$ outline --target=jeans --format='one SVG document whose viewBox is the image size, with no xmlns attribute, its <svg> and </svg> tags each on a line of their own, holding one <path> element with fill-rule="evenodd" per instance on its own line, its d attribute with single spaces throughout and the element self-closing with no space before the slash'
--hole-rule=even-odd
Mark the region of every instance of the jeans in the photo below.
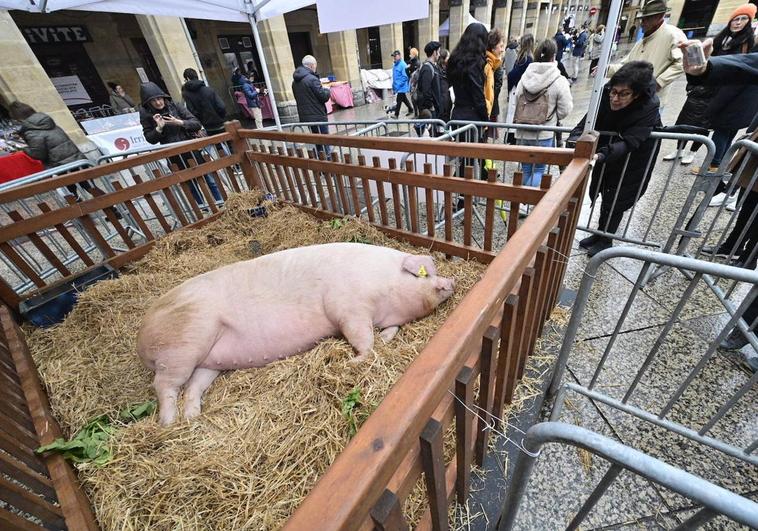
<svg viewBox="0 0 758 531">
<path fill-rule="evenodd" d="M 321 134 L 328 135 L 329 133 L 328 125 L 324 124 L 323 125 L 309 126 L 312 133 L 317 134 Z M 323 152 L 326 158 L 329 159 L 331 156 L 332 149 L 330 145 L 316 145 L 316 152 Z"/>
<path fill-rule="evenodd" d="M 539 163 L 534 164 L 522 164 L 523 181 L 523 185 L 536 187 L 540 186 L 541 180 L 544 173 L 546 165 Z M 544 140 L 530 139 L 517 139 L 517 145 L 549 147 L 553 147 L 553 137 Z"/>
<path fill-rule="evenodd" d="M 730 146 L 738 131 L 737 129 L 730 129 L 718 128 L 713 131 L 712 137 L 711 137 L 715 145 L 715 152 L 710 166 L 719 166 L 726 152 Z"/>
<path fill-rule="evenodd" d="M 221 196 L 214 178 L 208 175 L 204 176 L 204 178 L 209 188 L 214 200 L 218 202 L 222 201 L 222 196 Z M 194 200 L 199 205 L 203 205 L 204 201 L 198 185 L 196 184 L 195 180 L 189 182 L 190 190 Z"/>
<path fill-rule="evenodd" d="M 397 93 L 396 95 L 395 118 L 398 118 L 400 111 L 402 102 L 405 103 L 410 113 L 416 113 L 410 102 L 407 93 Z"/>
</svg>

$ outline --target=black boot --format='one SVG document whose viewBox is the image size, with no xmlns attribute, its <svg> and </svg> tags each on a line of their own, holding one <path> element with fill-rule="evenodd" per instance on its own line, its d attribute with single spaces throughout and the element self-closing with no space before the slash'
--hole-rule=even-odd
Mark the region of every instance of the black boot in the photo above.
<svg viewBox="0 0 758 531">
<path fill-rule="evenodd" d="M 587 257 L 592 257 L 602 251 L 610 248 L 613 246 L 613 242 L 611 238 L 603 237 L 599 237 L 596 243 L 588 249 Z"/>
<path fill-rule="evenodd" d="M 590 236 L 583 239 L 579 241 L 579 247 L 586 249 L 588 249 L 594 245 L 601 237 L 595 234 L 590 235 Z"/>
</svg>

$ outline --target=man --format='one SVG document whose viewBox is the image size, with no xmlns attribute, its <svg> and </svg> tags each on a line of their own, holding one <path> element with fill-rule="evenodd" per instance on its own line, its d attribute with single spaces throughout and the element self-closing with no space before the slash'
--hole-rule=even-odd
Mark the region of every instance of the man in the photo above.
<svg viewBox="0 0 758 531">
<path fill-rule="evenodd" d="M 442 45 L 437 41 L 431 41 L 426 45 L 424 49 L 427 59 L 421 66 L 418 74 L 416 104 L 419 114 L 419 119 L 432 119 L 438 116 L 438 112 L 442 107 L 441 103 L 440 80 L 440 74 L 436 64 L 439 57 L 439 51 Z M 417 134 L 421 137 L 426 126 L 416 126 Z"/>
<path fill-rule="evenodd" d="M 640 41 L 636 42 L 630 51 L 619 63 L 611 64 L 608 68 L 607 77 L 612 76 L 623 64 L 635 60 L 647 61 L 652 64 L 657 87 L 657 93 L 661 102 L 661 111 L 664 106 L 668 86 L 683 73 L 682 51 L 677 47 L 679 42 L 686 40 L 684 33 L 679 29 L 669 24 L 665 23 L 664 18 L 668 10 L 665 0 L 647 0 L 637 17 L 645 35 Z"/>
<path fill-rule="evenodd" d="M 292 89 L 295 97 L 300 122 L 328 122 L 327 113 L 325 104 L 330 98 L 330 90 L 321 85 L 320 76 L 316 73 L 317 67 L 317 61 L 312 55 L 306 55 L 302 60 L 302 65 L 295 70 L 293 77 Z M 309 126 L 312 132 L 318 134 L 328 134 L 328 127 L 325 123 L 321 125 Z M 316 145 L 317 151 L 323 151 L 328 158 L 331 152 L 331 146 Z"/>
<path fill-rule="evenodd" d="M 405 103 L 409 111 L 406 116 L 414 114 L 413 108 L 407 97 L 410 87 L 409 79 L 407 71 L 408 65 L 402 60 L 402 56 L 400 50 L 395 50 L 392 55 L 394 63 L 393 68 L 393 91 L 396 95 L 395 112 L 395 118 L 398 118 L 401 104 Z"/>
<path fill-rule="evenodd" d="M 583 58 L 588 41 L 589 36 L 586 28 L 584 26 L 576 37 L 571 55 L 571 64 L 569 74 L 572 82 L 576 82 L 579 74 L 581 62 Z"/>
<path fill-rule="evenodd" d="M 568 41 L 561 27 L 559 27 L 554 37 L 556 44 L 557 49 L 556 56 L 556 62 L 561 63 L 563 59 L 564 51 L 568 45 Z"/>
<path fill-rule="evenodd" d="M 187 110 L 199 120 L 209 135 L 218 134 L 224 132 L 224 120 L 226 111 L 224 103 L 215 91 L 198 78 L 198 72 L 191 68 L 186 68 L 183 73 L 185 83 L 182 87 L 182 94 Z"/>
</svg>

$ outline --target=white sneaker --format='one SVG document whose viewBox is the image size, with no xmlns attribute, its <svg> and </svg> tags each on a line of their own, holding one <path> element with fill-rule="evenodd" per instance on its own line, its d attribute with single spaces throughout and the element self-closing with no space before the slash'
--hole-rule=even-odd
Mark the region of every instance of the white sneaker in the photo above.
<svg viewBox="0 0 758 531">
<path fill-rule="evenodd" d="M 709 203 L 708 207 L 717 207 L 723 205 L 723 204 L 730 205 L 734 204 L 737 200 L 737 195 L 729 196 L 724 192 L 717 194 L 713 197 Z"/>
<path fill-rule="evenodd" d="M 663 159 L 665 161 L 670 161 L 675 159 L 681 156 L 679 152 L 678 151 L 674 151 L 664 156 Z"/>
<path fill-rule="evenodd" d="M 688 154 L 683 156 L 680 161 L 682 165 L 686 165 L 691 164 L 694 160 L 694 153 L 690 152 Z"/>
</svg>

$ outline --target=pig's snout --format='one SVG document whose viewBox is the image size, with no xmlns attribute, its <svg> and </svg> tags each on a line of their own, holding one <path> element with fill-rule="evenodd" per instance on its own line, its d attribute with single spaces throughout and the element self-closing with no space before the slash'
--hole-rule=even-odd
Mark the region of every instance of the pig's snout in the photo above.
<svg viewBox="0 0 758 531">
<path fill-rule="evenodd" d="M 450 297 L 454 293 L 455 285 L 455 280 L 451 278 L 439 277 L 435 277 L 433 280 L 441 301 L 443 301 Z"/>
</svg>

